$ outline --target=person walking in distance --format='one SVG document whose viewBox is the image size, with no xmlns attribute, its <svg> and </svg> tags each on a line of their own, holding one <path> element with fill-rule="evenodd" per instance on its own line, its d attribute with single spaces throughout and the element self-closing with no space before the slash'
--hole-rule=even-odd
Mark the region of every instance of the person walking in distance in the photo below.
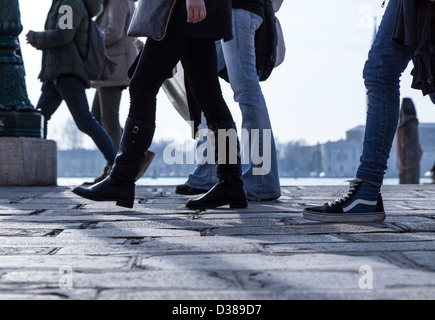
<svg viewBox="0 0 435 320">
<path fill-rule="evenodd" d="M 89 135 L 104 156 L 109 167 L 113 165 L 117 152 L 117 148 L 105 130 L 95 119 L 90 112 L 85 90 L 91 87 L 82 57 L 86 55 L 88 44 L 88 33 L 89 17 L 94 17 L 101 9 L 101 0 L 54 0 L 51 7 L 46 21 L 45 30 L 41 32 L 29 31 L 26 37 L 29 44 L 43 52 L 42 61 L 42 67 L 39 77 L 42 82 L 42 92 L 36 108 L 40 109 L 45 121 L 44 132 L 44 138 L 47 138 L 47 126 L 50 119 L 64 100 L 79 130 Z M 61 27 L 60 22 L 64 15 L 60 9 L 63 5 L 71 8 L 71 27 Z"/>
</svg>

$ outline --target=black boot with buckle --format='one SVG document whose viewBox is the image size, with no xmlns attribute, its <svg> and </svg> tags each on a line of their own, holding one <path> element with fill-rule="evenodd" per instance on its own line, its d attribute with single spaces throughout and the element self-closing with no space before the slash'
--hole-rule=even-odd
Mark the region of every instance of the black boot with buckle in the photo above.
<svg viewBox="0 0 435 320">
<path fill-rule="evenodd" d="M 118 206 L 133 208 L 135 196 L 135 181 L 145 156 L 145 152 L 151 145 L 155 129 L 155 127 L 143 122 L 128 117 L 125 125 L 123 134 L 120 145 L 120 149 L 111 172 L 107 178 L 100 182 L 87 188 L 83 186 L 79 186 L 73 189 L 73 193 L 85 198 L 96 201 L 115 201 Z"/>
</svg>

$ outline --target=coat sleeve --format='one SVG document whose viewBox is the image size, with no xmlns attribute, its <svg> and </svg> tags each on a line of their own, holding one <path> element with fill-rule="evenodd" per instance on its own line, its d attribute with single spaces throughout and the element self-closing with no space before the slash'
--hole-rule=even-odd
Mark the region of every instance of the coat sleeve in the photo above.
<svg viewBox="0 0 435 320">
<path fill-rule="evenodd" d="M 64 0 L 63 5 L 69 6 L 70 10 L 65 12 L 58 12 L 56 18 L 56 28 L 42 32 L 35 32 L 34 39 L 37 49 L 45 49 L 64 46 L 65 45 L 72 42 L 79 27 L 83 19 L 87 17 L 87 13 L 83 12 L 83 8 L 78 5 L 76 1 L 72 0 Z M 72 15 L 72 28 L 60 28 L 59 23 L 62 19 L 67 19 L 69 13 L 73 14 Z"/>
<path fill-rule="evenodd" d="M 110 22 L 106 25 L 99 26 L 105 35 L 106 47 L 118 41 L 125 36 L 125 26 L 128 16 L 130 8 L 129 4 L 129 0 L 113 0 L 108 2 L 108 7 L 103 9 L 106 11 L 102 14 L 107 16 L 106 21 Z"/>
</svg>

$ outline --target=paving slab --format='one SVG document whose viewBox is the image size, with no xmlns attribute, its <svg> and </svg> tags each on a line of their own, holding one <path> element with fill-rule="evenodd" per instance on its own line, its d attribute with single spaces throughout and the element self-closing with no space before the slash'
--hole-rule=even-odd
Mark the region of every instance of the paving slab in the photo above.
<svg viewBox="0 0 435 320">
<path fill-rule="evenodd" d="M 199 214 L 185 208 L 184 204 L 190 198 L 174 194 L 174 186 L 137 186 L 135 205 L 133 209 L 121 208 L 112 203 L 94 202 L 78 197 L 71 192 L 72 186 L 30 187 L 0 187 L 0 299 L 20 300 L 95 300 L 102 299 L 189 300 L 318 300 L 435 299 L 435 185 L 400 185 L 382 187 L 384 202 L 388 217 L 383 223 L 345 224 L 316 223 L 302 218 L 304 206 L 322 204 L 348 191 L 346 186 L 282 186 L 282 197 L 276 201 L 264 202 L 249 202 L 248 208 L 233 210 L 226 207 L 205 211 Z"/>
</svg>

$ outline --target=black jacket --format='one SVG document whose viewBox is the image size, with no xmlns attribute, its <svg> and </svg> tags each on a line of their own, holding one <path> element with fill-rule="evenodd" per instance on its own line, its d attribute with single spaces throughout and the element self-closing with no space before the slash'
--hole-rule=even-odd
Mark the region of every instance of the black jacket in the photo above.
<svg viewBox="0 0 435 320">
<path fill-rule="evenodd" d="M 205 0 L 205 2 L 207 13 L 207 17 L 202 21 L 195 24 L 191 23 L 187 23 L 187 19 L 186 0 L 177 0 L 177 1 L 170 23 L 169 28 L 172 28 L 176 32 L 188 36 L 203 38 L 209 38 L 217 40 L 222 39 L 226 39 L 228 40 L 232 38 L 232 23 L 231 0 Z"/>
<path fill-rule="evenodd" d="M 232 8 L 235 9 L 244 9 L 254 13 L 264 18 L 264 0 L 232 0 Z"/>
<path fill-rule="evenodd" d="M 432 18 L 432 14 L 434 7 L 434 3 L 430 1 L 400 0 L 396 23 L 393 35 L 393 40 L 411 49 L 414 68 L 411 73 L 413 76 L 412 88 L 417 89 L 422 91 L 424 95 L 435 93 L 435 83 L 434 79 L 435 71 L 435 56 L 433 53 L 433 48 L 435 32 L 435 25 Z"/>
</svg>

